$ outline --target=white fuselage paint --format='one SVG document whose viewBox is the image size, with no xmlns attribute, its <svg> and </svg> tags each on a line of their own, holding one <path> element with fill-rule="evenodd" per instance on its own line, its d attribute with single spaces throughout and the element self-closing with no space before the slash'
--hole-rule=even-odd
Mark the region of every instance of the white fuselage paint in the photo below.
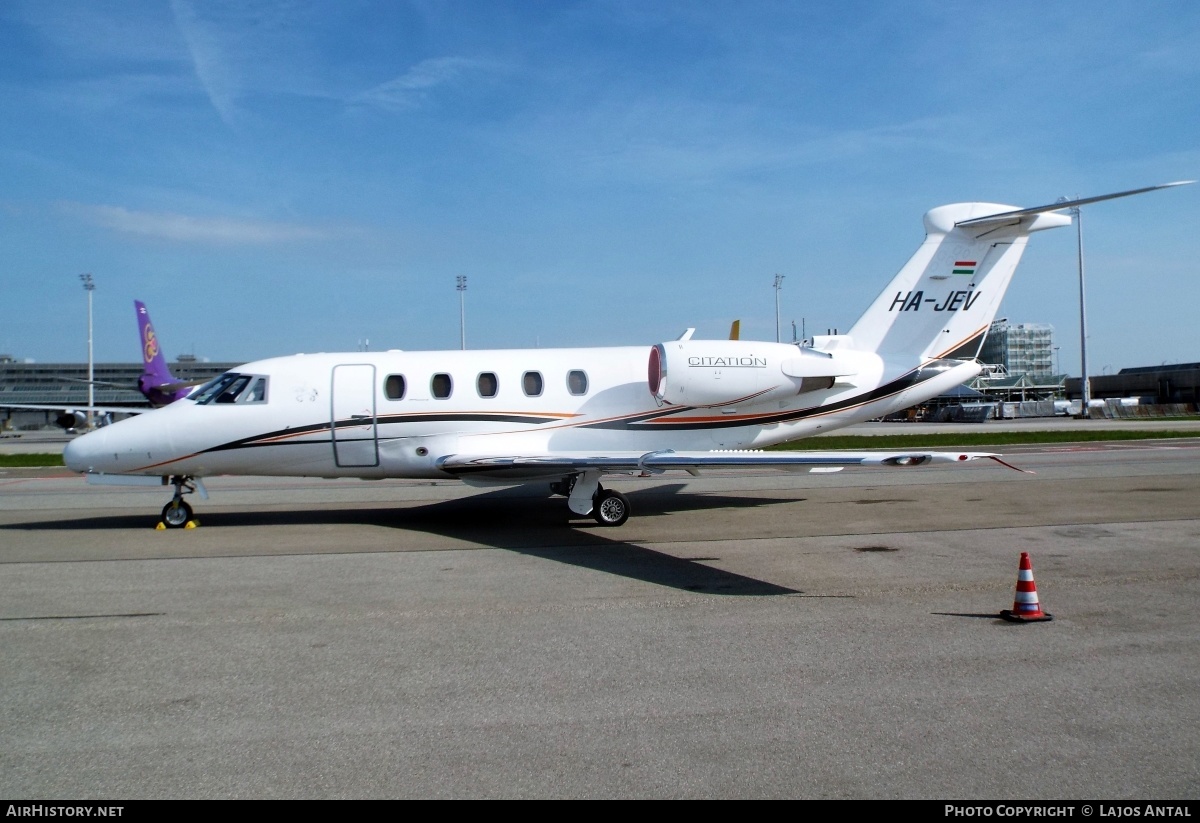
<svg viewBox="0 0 1200 823">
<path fill-rule="evenodd" d="M 699 409 L 658 404 L 649 388 L 646 375 L 650 347 L 384 352 L 297 355 L 250 362 L 236 372 L 269 377 L 267 402 L 198 404 L 189 398 L 75 439 L 63 452 L 67 466 L 78 472 L 207 476 L 220 474 L 384 478 L 444 478 L 435 461 L 446 455 L 513 455 L 555 453 L 682 451 L 757 448 L 835 429 L 912 406 L 970 378 L 979 368 L 968 361 L 907 388 L 901 385 L 872 400 L 869 392 L 906 374 L 905 366 L 888 367 L 877 355 L 855 352 L 857 373 L 839 378 L 833 387 L 758 404 Z M 389 400 L 384 391 L 388 375 L 403 374 L 407 388 L 403 399 Z M 454 384 L 449 398 L 434 398 L 430 382 L 435 374 L 449 374 Z M 541 396 L 529 397 L 523 390 L 523 374 L 534 370 L 544 378 Z M 497 376 L 495 397 L 480 397 L 476 383 L 483 372 Z M 585 394 L 571 394 L 567 375 L 574 370 L 585 373 L 589 385 Z"/>
</svg>

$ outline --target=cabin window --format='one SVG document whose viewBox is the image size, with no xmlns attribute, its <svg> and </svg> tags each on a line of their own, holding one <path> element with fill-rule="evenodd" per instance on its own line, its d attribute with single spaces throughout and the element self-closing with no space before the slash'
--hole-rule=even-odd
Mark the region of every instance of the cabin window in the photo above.
<svg viewBox="0 0 1200 823">
<path fill-rule="evenodd" d="M 264 377 L 257 377 L 253 382 L 250 388 L 241 399 L 241 402 L 248 403 L 262 403 L 266 402 L 266 397 L 267 379 Z"/>
<path fill-rule="evenodd" d="M 534 397 L 542 395 L 544 382 L 541 373 L 536 371 L 529 371 L 524 373 L 522 381 L 525 395 Z"/>
<path fill-rule="evenodd" d="M 268 377 L 240 374 L 230 372 L 221 375 L 195 391 L 189 398 L 198 404 L 205 405 L 209 404 L 258 403 L 266 403 Z"/>
<path fill-rule="evenodd" d="M 568 374 L 567 379 L 568 389 L 571 395 L 583 395 L 587 393 L 588 389 L 588 378 L 585 372 L 581 370 L 571 370 Z"/>
<path fill-rule="evenodd" d="M 228 388 L 234 382 L 241 376 L 234 373 L 224 373 L 198 389 L 191 397 L 197 404 L 206 404 L 211 403 L 214 399 Z"/>
<path fill-rule="evenodd" d="M 450 398 L 452 391 L 452 379 L 450 375 L 445 373 L 438 373 L 433 376 L 431 380 L 431 392 L 433 397 L 441 399 Z"/>
<path fill-rule="evenodd" d="M 250 381 L 250 377 L 246 375 L 238 375 L 237 378 L 216 395 L 214 402 L 219 404 L 234 403 Z"/>
<path fill-rule="evenodd" d="M 395 374 L 386 376 L 385 383 L 385 395 L 388 400 L 400 400 L 404 398 L 406 391 L 406 381 L 404 376 L 399 374 Z"/>
<path fill-rule="evenodd" d="M 477 385 L 478 392 L 481 397 L 488 398 L 495 397 L 498 390 L 498 379 L 495 373 L 487 372 L 478 374 Z"/>
</svg>

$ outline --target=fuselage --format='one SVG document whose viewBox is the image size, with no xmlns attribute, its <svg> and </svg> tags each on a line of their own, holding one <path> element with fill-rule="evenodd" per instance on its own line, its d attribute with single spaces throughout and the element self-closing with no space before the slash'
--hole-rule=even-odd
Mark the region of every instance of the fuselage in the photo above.
<svg viewBox="0 0 1200 823">
<path fill-rule="evenodd" d="M 652 392 L 647 376 L 649 346 L 604 348 L 328 353 L 286 356 L 248 363 L 174 403 L 77 438 L 63 451 L 66 464 L 75 471 L 118 474 L 211 476 L 220 474 L 352 477 L 443 477 L 436 460 L 450 454 L 519 455 L 739 449 L 756 448 L 819 433 L 911 406 L 969 378 L 979 368 L 970 362 L 940 361 L 918 368 L 889 365 L 873 354 L 855 355 L 856 373 L 839 377 L 827 387 L 763 399 L 754 397 L 702 407 L 665 403 Z M 699 363 L 694 380 L 731 380 L 731 369 Z M 761 344 L 764 349 L 795 350 L 791 345 Z M 743 352 L 756 344 L 737 341 Z"/>
</svg>

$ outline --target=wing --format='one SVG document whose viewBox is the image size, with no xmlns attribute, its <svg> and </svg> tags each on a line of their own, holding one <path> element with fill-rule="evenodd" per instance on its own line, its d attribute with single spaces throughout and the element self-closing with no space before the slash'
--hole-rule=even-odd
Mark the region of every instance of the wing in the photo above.
<svg viewBox="0 0 1200 823">
<path fill-rule="evenodd" d="M 771 468 L 800 471 L 843 468 L 850 466 L 903 468 L 937 464 L 959 464 L 982 459 L 990 459 L 1015 470 L 997 454 L 969 452 L 906 451 L 898 452 L 810 452 L 728 451 L 682 452 L 667 450 L 654 452 L 560 453 L 537 455 L 447 455 L 436 461 L 440 469 L 461 479 L 485 482 L 525 482 L 545 479 L 550 480 L 590 470 L 605 473 L 644 473 L 657 474 L 672 470 L 682 470 L 697 475 L 702 469 L 723 468 Z"/>
<path fill-rule="evenodd" d="M 56 381 L 65 383 L 90 385 L 101 386 L 133 391 L 138 391 L 138 386 L 134 383 L 121 383 L 99 380 L 89 380 L 82 378 L 60 377 Z"/>
<path fill-rule="evenodd" d="M 102 386 L 121 389 L 129 391 L 142 391 L 142 387 L 135 383 L 123 383 L 95 380 L 89 381 L 85 379 L 62 377 L 57 380 L 67 383 Z M 163 393 L 170 393 L 186 388 L 198 386 L 211 381 L 210 376 L 191 380 L 160 383 L 152 383 L 152 388 Z"/>
<path fill-rule="evenodd" d="M 194 387 L 202 385 L 211 381 L 212 377 L 205 377 L 196 379 L 183 381 L 176 381 L 163 384 L 155 385 L 154 388 L 163 393 L 171 393 L 186 388 Z"/>
<path fill-rule="evenodd" d="M 90 409 L 93 413 L 102 414 L 110 413 L 133 414 L 138 414 L 154 410 L 151 406 L 117 407 L 107 406 L 93 406 L 89 407 L 85 404 L 73 405 L 49 405 L 0 403 L 0 409 L 32 410 L 86 413 Z"/>
</svg>

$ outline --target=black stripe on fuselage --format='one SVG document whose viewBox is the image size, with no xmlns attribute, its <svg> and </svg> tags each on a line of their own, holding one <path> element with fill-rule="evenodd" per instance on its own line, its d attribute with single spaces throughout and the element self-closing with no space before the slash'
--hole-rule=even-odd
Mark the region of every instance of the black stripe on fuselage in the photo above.
<svg viewBox="0 0 1200 823">
<path fill-rule="evenodd" d="M 561 416 L 484 413 L 478 412 L 444 413 L 392 414 L 374 418 L 375 425 L 422 422 L 491 422 L 540 425 L 563 421 Z M 279 445 L 311 445 L 314 441 L 295 442 L 291 438 L 331 431 L 332 425 L 327 422 L 276 430 L 239 439 L 206 449 L 199 453 L 207 453 L 235 449 Z M 371 419 L 336 421 L 336 429 L 352 429 L 372 425 Z M 289 442 L 279 442 L 278 438 L 287 438 Z"/>
<path fill-rule="evenodd" d="M 637 431 L 675 431 L 734 428 L 796 421 L 823 415 L 872 402 L 898 393 L 928 380 L 943 372 L 939 371 L 924 375 L 917 369 L 875 389 L 834 403 L 791 411 L 720 420 L 709 418 L 697 421 L 682 420 L 674 421 L 661 419 L 672 415 L 699 410 L 694 407 L 664 410 L 652 415 L 642 415 L 635 419 L 624 419 L 581 424 L 581 428 L 615 429 Z"/>
</svg>

